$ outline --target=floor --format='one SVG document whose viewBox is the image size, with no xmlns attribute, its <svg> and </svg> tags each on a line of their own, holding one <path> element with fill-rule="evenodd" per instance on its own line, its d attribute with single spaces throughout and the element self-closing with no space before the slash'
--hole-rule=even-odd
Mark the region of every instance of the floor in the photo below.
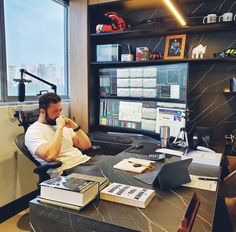
<svg viewBox="0 0 236 232">
<path fill-rule="evenodd" d="M 29 209 L 26 209 L 13 217 L 0 224 L 0 231 L 3 232 L 26 232 L 30 231 L 29 222 Z"/>
</svg>

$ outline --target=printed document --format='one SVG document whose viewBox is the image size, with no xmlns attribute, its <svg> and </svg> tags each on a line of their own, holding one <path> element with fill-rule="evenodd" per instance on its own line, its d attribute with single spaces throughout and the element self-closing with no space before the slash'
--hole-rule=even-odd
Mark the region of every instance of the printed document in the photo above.
<svg viewBox="0 0 236 232">
<path fill-rule="evenodd" d="M 180 156 L 180 157 L 185 153 L 183 151 L 179 151 L 171 149 L 165 148 L 162 148 L 154 150 L 159 153 L 163 153 L 176 156 Z"/>
<path fill-rule="evenodd" d="M 187 158 L 191 158 L 194 160 L 191 162 L 196 163 L 198 163 L 203 164 L 217 166 L 218 166 L 219 168 L 222 157 L 222 155 L 221 153 L 209 152 L 194 150 L 189 152 L 182 157 L 183 159 Z"/>
<path fill-rule="evenodd" d="M 209 180 L 202 180 L 198 178 L 211 178 L 213 177 L 208 177 L 204 176 L 190 175 L 191 180 L 192 181 L 186 184 L 183 184 L 182 186 L 194 188 L 203 189 L 203 190 L 216 191 L 217 183 L 217 181 Z"/>
</svg>

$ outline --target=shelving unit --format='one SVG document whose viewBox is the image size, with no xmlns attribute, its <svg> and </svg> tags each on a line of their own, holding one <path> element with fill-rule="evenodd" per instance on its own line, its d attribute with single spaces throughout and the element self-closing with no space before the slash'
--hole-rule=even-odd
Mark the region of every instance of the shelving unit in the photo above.
<svg viewBox="0 0 236 232">
<path fill-rule="evenodd" d="M 120 3 L 107 3 L 109 4 L 97 5 L 93 5 L 91 8 L 93 13 L 94 13 L 90 19 L 94 22 L 90 23 L 89 44 L 90 55 L 89 62 L 89 72 L 90 94 L 92 100 L 90 102 L 90 116 L 92 119 L 92 124 L 98 124 L 98 117 L 99 107 L 96 102 L 105 99 L 115 99 L 124 101 L 128 100 L 133 101 L 147 101 L 160 102 L 165 101 L 173 103 L 186 103 L 187 99 L 185 100 L 166 98 L 141 98 L 135 97 L 105 96 L 100 96 L 99 81 L 99 72 L 104 71 L 100 69 L 108 69 L 129 68 L 153 66 L 188 63 L 189 71 L 191 68 L 191 75 L 199 77 L 199 76 L 196 72 L 203 72 L 214 66 L 215 72 L 211 72 L 210 74 L 212 78 L 206 79 L 198 84 L 207 84 L 213 80 L 214 76 L 219 75 L 217 67 L 232 67 L 236 61 L 236 58 L 213 58 L 213 53 L 221 51 L 225 49 L 222 45 L 224 41 L 220 44 L 216 43 L 215 47 L 212 46 L 211 41 L 215 39 L 218 35 L 222 35 L 225 31 L 228 36 L 230 31 L 236 32 L 236 21 L 222 23 L 206 24 L 201 24 L 193 25 L 185 27 L 178 27 L 171 23 L 157 24 L 153 27 L 147 24 L 146 29 L 132 30 L 131 29 L 120 32 L 99 33 L 95 33 L 96 21 L 94 17 L 99 17 L 97 10 L 98 8 L 99 13 L 107 9 L 115 11 L 115 6 Z M 155 60 L 120 62 L 122 61 L 112 62 L 96 62 L 96 45 L 105 44 L 119 44 L 130 43 L 133 48 L 138 47 L 147 46 L 150 50 L 164 52 L 164 48 L 165 36 L 177 34 L 187 34 L 187 35 L 186 52 L 190 51 L 187 57 L 191 57 L 190 55 L 191 49 L 198 45 L 202 41 L 203 46 L 207 45 L 208 53 L 206 53 L 203 59 L 192 59 L 188 58 L 182 59 L 171 59 L 166 60 L 162 59 Z M 125 13 L 130 14 L 124 9 L 118 7 L 117 12 L 121 11 L 125 19 Z M 236 93 L 224 93 L 226 96 L 234 96 Z M 211 39 L 206 42 L 207 34 Z M 209 13 L 205 13 L 200 17 L 203 17 Z M 201 91 L 198 85 L 197 91 Z M 162 44 L 159 46 L 159 40 Z M 202 2 L 200 1 L 191 1 L 194 2 Z M 157 94 L 158 97 L 162 97 L 162 96 Z M 186 4 L 190 3 L 186 0 Z M 198 39 L 191 39 L 196 37 Z M 132 14 L 131 18 L 134 19 Z"/>
<path fill-rule="evenodd" d="M 206 24 L 191 26 L 178 28 L 176 29 L 159 29 L 139 30 L 125 31 L 121 32 L 103 33 L 94 33 L 90 34 L 90 40 L 92 43 L 96 43 L 98 44 L 111 41 L 122 39 L 127 39 L 155 37 L 178 34 L 188 34 L 206 32 L 214 32 L 227 31 L 236 30 L 236 22 L 229 22 L 225 23 L 222 23 Z"/>
<path fill-rule="evenodd" d="M 226 96 L 236 96 L 236 92 L 224 92 L 222 93 Z"/>
<path fill-rule="evenodd" d="M 120 62 L 122 61 L 116 62 L 92 62 L 89 64 L 93 67 L 97 68 L 116 67 L 126 67 L 147 66 L 163 64 L 183 63 L 203 63 L 207 62 L 218 63 L 225 63 L 236 62 L 236 59 L 234 58 L 211 58 L 207 59 L 205 58 L 203 59 L 188 59 L 170 60 L 166 60 L 162 59 L 158 60 L 138 61 Z"/>
</svg>

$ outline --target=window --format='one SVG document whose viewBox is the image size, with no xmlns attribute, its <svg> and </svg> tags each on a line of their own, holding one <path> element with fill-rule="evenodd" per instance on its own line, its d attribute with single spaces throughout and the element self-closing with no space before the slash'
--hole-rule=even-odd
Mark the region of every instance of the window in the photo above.
<svg viewBox="0 0 236 232">
<path fill-rule="evenodd" d="M 20 69 L 25 69 L 29 72 L 56 85 L 57 87 L 57 93 L 62 96 L 68 95 L 67 40 L 67 6 L 52 0 L 26 0 L 22 1 L 10 0 L 3 0 L 4 4 L 5 26 L 6 63 L 7 81 L 3 83 L 6 85 L 6 91 L 5 95 L 7 100 L 12 99 L 18 94 L 18 84 L 12 79 L 20 78 Z M 42 90 L 52 91 L 51 87 L 25 74 L 24 78 L 32 81 L 30 84 L 26 83 L 26 96 L 35 96 Z"/>
</svg>

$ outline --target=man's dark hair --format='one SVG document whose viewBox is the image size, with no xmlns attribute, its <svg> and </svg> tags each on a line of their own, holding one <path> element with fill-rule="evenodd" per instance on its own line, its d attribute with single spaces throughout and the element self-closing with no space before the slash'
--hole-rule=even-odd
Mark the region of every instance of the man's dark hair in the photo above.
<svg viewBox="0 0 236 232">
<path fill-rule="evenodd" d="M 44 110 L 48 109 L 48 108 L 51 103 L 55 104 L 61 101 L 60 95 L 59 97 L 56 93 L 46 93 L 42 95 L 39 99 L 39 109 L 46 109 Z"/>
</svg>

